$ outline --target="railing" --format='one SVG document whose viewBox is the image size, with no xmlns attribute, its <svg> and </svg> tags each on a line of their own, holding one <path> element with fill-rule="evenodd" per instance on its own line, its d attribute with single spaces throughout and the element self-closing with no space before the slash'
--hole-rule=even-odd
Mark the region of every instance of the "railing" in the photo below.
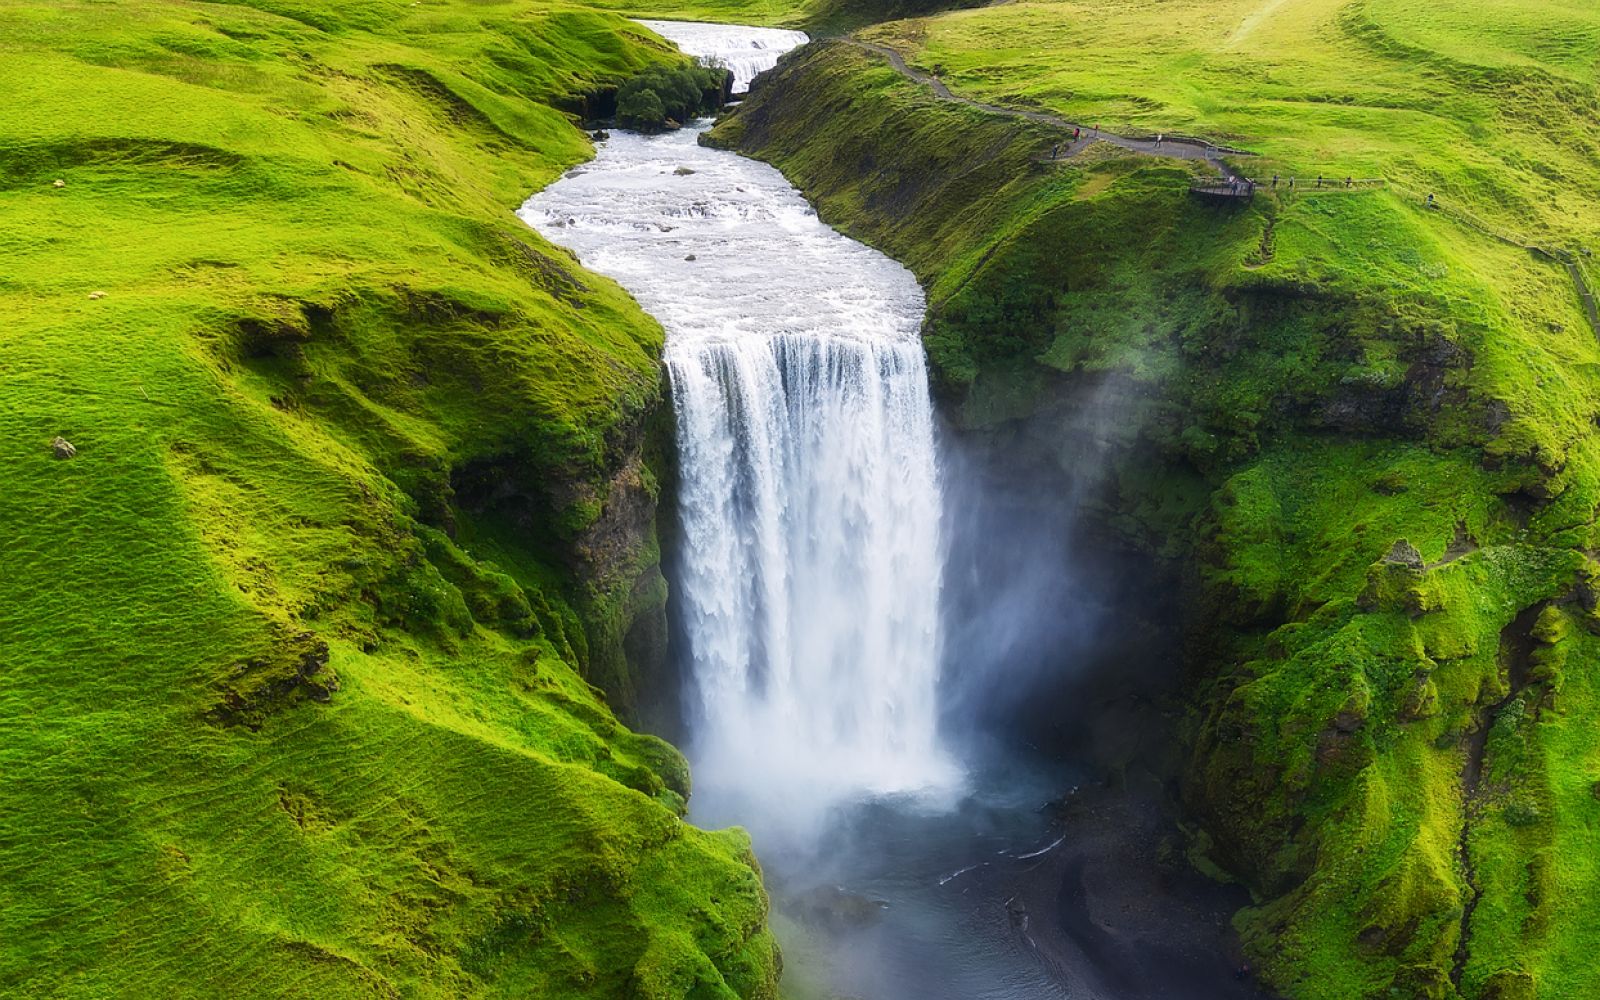
<svg viewBox="0 0 1600 1000">
<path fill-rule="evenodd" d="M 1325 192 L 1363 189 L 1368 190 L 1384 186 L 1386 182 L 1384 178 L 1351 178 L 1337 179 L 1324 177 L 1311 179 L 1277 177 L 1267 180 L 1237 177 L 1220 180 L 1197 180 L 1190 185 L 1190 192 L 1197 195 L 1211 197 L 1232 197 L 1247 198 L 1259 191 L 1290 191 Z"/>
</svg>

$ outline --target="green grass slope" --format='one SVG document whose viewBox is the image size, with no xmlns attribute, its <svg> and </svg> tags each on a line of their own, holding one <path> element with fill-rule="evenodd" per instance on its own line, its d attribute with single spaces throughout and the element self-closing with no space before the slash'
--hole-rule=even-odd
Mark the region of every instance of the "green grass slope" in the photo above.
<svg viewBox="0 0 1600 1000">
<path fill-rule="evenodd" d="M 627 698 L 622 648 L 661 618 L 650 439 L 660 406 L 659 330 L 625 295 L 519 225 L 511 209 L 591 150 L 561 110 L 671 52 L 617 17 L 559 5 L 500 2 L 4 2 L 0 15 L 0 463 L 0 995 L 21 997 L 772 996 L 777 962 L 758 874 L 742 834 L 700 832 L 681 820 L 688 775 L 673 749 L 621 726 L 592 682 Z M 77 447 L 75 458 L 53 457 L 56 435 Z"/>
<path fill-rule="evenodd" d="M 720 139 L 779 164 L 835 223 L 908 263 L 930 291 L 926 341 L 947 410 L 969 431 L 1031 441 L 1027 457 L 1099 474 L 1088 507 L 1098 524 L 1184 566 L 1194 687 L 1182 788 L 1201 827 L 1194 847 L 1250 886 L 1257 901 L 1236 920 L 1255 967 L 1287 997 L 1573 998 L 1600 995 L 1600 925 L 1582 916 L 1600 906 L 1600 785 L 1596 517 L 1600 496 L 1600 348 L 1566 268 L 1475 228 L 1512 228 L 1553 246 L 1582 247 L 1600 220 L 1588 191 L 1600 170 L 1590 131 L 1600 44 L 1587 13 L 1553 2 L 1497 8 L 1429 0 L 1293 0 L 1259 7 L 1122 0 L 1092 4 L 1020 2 L 869 30 L 965 94 L 1020 106 L 1035 102 L 1125 131 L 1195 131 L 1270 154 L 1251 172 L 1386 176 L 1380 189 L 1266 193 L 1231 209 L 1188 196 L 1201 167 L 1096 146 L 1070 162 L 1047 163 L 1056 136 L 1043 127 L 936 100 L 871 53 L 836 43 L 802 51 L 717 131 Z M 1438 190 L 1447 210 L 1426 210 L 1422 190 Z M 1501 14 L 1524 29 L 1499 33 Z"/>
</svg>

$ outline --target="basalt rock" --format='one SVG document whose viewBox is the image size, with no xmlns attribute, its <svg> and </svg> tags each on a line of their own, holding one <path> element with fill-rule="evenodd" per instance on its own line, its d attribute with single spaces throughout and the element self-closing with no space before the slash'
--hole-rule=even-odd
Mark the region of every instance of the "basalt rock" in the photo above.
<svg viewBox="0 0 1600 1000">
<path fill-rule="evenodd" d="M 805 920 L 832 930 L 848 930 L 859 929 L 877 921 L 889 905 L 886 901 L 872 898 L 835 886 L 820 886 L 803 893 L 792 901 L 794 908 Z"/>
</svg>

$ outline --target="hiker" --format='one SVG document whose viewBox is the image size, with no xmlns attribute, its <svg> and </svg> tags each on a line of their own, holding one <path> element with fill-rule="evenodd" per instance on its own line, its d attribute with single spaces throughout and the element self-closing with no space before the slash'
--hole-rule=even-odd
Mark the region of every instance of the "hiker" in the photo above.
<svg viewBox="0 0 1600 1000">
<path fill-rule="evenodd" d="M 1155 148 L 1160 148 L 1164 137 L 1164 133 L 1158 133 L 1155 142 Z"/>
<path fill-rule="evenodd" d="M 1271 188 L 1275 190 L 1278 184 L 1279 176 L 1275 173 L 1272 178 L 1271 183 Z"/>
<path fill-rule="evenodd" d="M 1295 179 L 1291 177 L 1288 181 L 1288 188 L 1293 191 L 1295 184 Z"/>
<path fill-rule="evenodd" d="M 1347 176 L 1346 185 L 1347 188 L 1353 187 L 1353 177 Z"/>
<path fill-rule="evenodd" d="M 1323 178 L 1320 174 L 1316 179 L 1316 187 L 1320 189 L 1323 182 Z"/>
<path fill-rule="evenodd" d="M 1428 193 L 1426 201 L 1426 207 L 1431 208 L 1435 207 L 1435 197 L 1433 193 Z"/>
<path fill-rule="evenodd" d="M 1053 160 L 1057 159 L 1059 148 L 1059 144 L 1052 145 L 1051 155 L 1051 159 Z"/>
<path fill-rule="evenodd" d="M 1078 127 L 1074 127 L 1073 137 L 1073 141 L 1076 142 L 1079 140 L 1081 133 L 1081 129 Z"/>
</svg>

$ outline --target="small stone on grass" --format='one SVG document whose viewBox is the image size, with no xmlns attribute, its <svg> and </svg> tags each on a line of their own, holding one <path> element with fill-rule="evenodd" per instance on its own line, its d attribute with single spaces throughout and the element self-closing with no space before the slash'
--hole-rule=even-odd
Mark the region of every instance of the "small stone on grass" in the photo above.
<svg viewBox="0 0 1600 1000">
<path fill-rule="evenodd" d="M 51 447 L 54 455 L 57 459 L 69 459 L 73 457 L 77 454 L 77 449 L 71 443 L 61 436 L 56 436 L 51 443 Z"/>
</svg>

